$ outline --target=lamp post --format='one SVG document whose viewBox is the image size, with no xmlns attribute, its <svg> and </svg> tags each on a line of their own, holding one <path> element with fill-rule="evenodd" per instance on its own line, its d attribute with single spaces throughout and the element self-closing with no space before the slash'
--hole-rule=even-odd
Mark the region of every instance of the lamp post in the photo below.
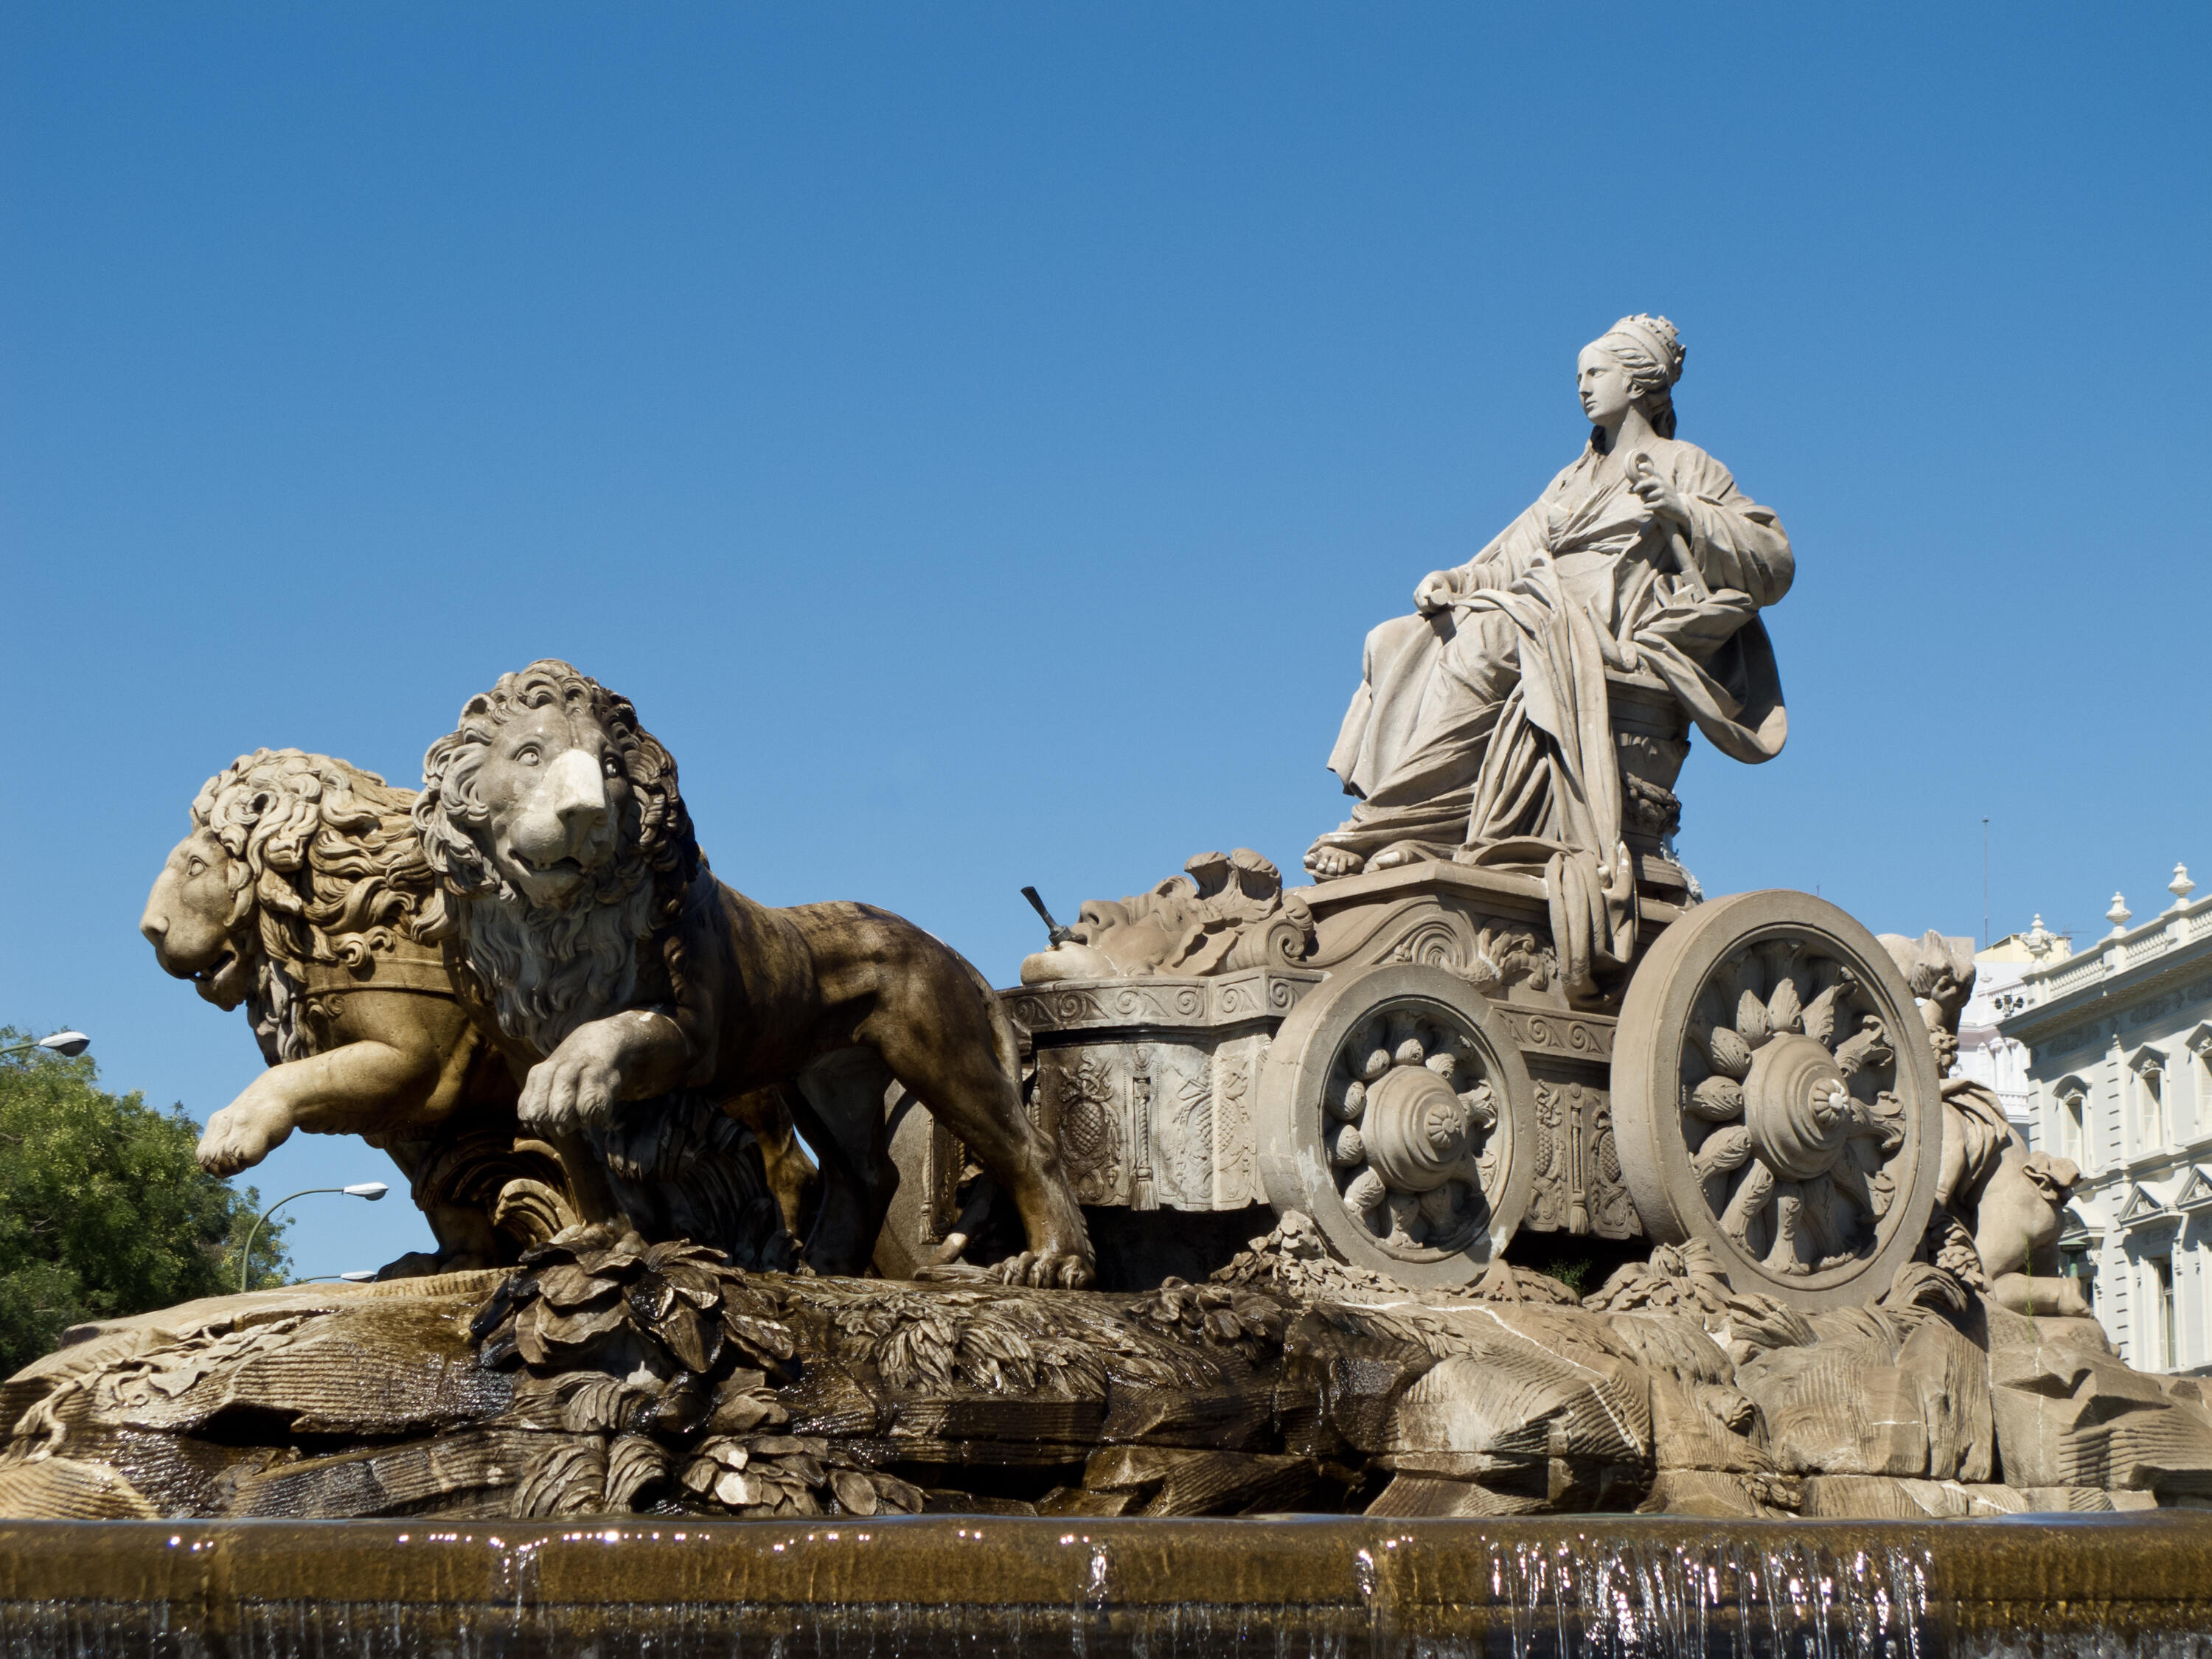
<svg viewBox="0 0 2212 1659">
<path fill-rule="evenodd" d="M 83 1033 L 66 1029 L 40 1039 L 19 1043 L 0 1049 L 0 1058 L 43 1048 L 70 1058 L 81 1054 L 89 1047 L 90 1038 Z"/>
<path fill-rule="evenodd" d="M 241 1254 L 239 1291 L 242 1295 L 247 1289 L 252 1248 L 262 1226 L 278 1209 L 301 1197 L 325 1194 L 355 1196 L 370 1201 L 380 1200 L 389 1190 L 385 1182 L 371 1182 L 339 1188 L 302 1189 L 272 1203 L 257 1217 L 246 1237 Z"/>
</svg>

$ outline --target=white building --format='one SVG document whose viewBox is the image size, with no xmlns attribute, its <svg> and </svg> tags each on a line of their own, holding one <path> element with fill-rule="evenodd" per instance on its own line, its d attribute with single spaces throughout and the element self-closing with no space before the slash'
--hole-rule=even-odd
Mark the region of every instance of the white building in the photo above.
<svg viewBox="0 0 2212 1659">
<path fill-rule="evenodd" d="M 1998 1034 L 2027 1048 L 2026 1092 L 2030 1147 L 2072 1159 L 2084 1170 L 2059 1240 L 2066 1271 L 2085 1279 L 2099 1318 L 2130 1364 L 2143 1370 L 2212 1370 L 2212 896 L 2191 903 L 2194 884 L 2177 865 L 2169 908 L 2136 927 L 2120 895 L 2114 895 L 2111 933 L 2076 955 L 2030 963 L 2014 985 L 1996 989 Z"/>
<path fill-rule="evenodd" d="M 1993 1091 L 2017 1133 L 2032 1143 L 2027 1047 L 1998 1029 L 2002 1017 L 2026 1005 L 2019 985 L 2027 971 L 2065 961 L 2071 954 L 2069 937 L 2046 932 L 2039 914 L 2028 932 L 2009 935 L 1976 954 L 1976 990 L 1962 1011 L 1959 1030 L 1959 1051 L 1954 1074 L 1972 1079 Z"/>
</svg>

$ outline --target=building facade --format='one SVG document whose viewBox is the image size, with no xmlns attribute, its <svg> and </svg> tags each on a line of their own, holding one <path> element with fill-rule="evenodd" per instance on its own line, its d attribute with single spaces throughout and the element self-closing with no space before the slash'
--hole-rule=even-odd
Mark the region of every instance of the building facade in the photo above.
<svg viewBox="0 0 2212 1659">
<path fill-rule="evenodd" d="M 2191 902 L 2194 884 L 2177 865 L 2168 908 L 2138 927 L 2118 894 L 2107 915 L 2112 932 L 2077 954 L 2033 963 L 1993 994 L 1998 1036 L 2025 1046 L 2029 1147 L 2071 1159 L 2082 1169 L 2059 1241 L 2066 1271 L 2084 1280 L 2099 1318 L 2129 1364 L 2142 1370 L 2212 1371 L 2212 896 Z"/>
<path fill-rule="evenodd" d="M 2033 1144 L 2029 1079 L 2029 1052 L 2026 1045 L 1999 1029 L 2002 1016 L 2024 1005 L 2019 988 L 2022 977 L 2035 968 L 2054 966 L 2071 957 L 2071 938 L 2045 931 L 2039 914 L 2028 932 L 2010 935 L 1975 954 L 1975 991 L 1962 1010 L 1959 1032 L 1959 1049 L 1954 1074 L 1972 1079 L 1990 1090 L 1999 1099 L 2009 1121 L 2023 1140 Z"/>
</svg>

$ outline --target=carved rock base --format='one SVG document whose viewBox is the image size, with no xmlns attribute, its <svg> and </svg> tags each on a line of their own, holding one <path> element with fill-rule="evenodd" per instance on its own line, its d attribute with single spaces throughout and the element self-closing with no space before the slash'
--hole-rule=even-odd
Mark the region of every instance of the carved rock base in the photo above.
<svg viewBox="0 0 2212 1659">
<path fill-rule="evenodd" d="M 1877 1302 L 1811 1318 L 1663 1261 L 1625 1274 L 1580 1307 L 1549 1282 L 1501 1271 L 1483 1289 L 1419 1291 L 1327 1256 L 1314 1224 L 1297 1217 L 1255 1244 L 1221 1281 L 1120 1295 L 750 1274 L 696 1247 L 572 1236 L 514 1272 L 222 1298 L 98 1328 L 1 1386 L 0 1516 L 22 1518 L 737 1516 L 836 1519 L 920 1511 L 1072 1517 L 1365 1511 L 1376 1516 L 1504 1516 L 1663 1510 L 1711 1516 L 1929 1516 L 2136 1508 L 2212 1497 L 2212 1419 L 2194 1382 L 2130 1372 L 2087 1322 L 2021 1320 L 1917 1263 Z"/>
</svg>

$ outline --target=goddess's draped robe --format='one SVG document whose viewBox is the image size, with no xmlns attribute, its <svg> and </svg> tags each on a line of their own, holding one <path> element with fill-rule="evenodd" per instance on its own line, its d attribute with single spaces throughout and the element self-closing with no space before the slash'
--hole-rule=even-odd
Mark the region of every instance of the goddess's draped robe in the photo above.
<svg viewBox="0 0 2212 1659">
<path fill-rule="evenodd" d="M 1364 673 L 1328 763 L 1359 801 L 1349 822 L 1316 842 L 1370 857 L 1402 843 L 1418 855 L 1545 867 L 1562 971 L 1571 988 L 1588 990 L 1591 967 L 1625 960 L 1634 925 L 1621 833 L 1621 788 L 1609 720 L 1606 669 L 1656 674 L 1717 748 L 1743 762 L 1765 761 L 1781 750 L 1787 726 L 1773 655 L 1757 611 L 1784 596 L 1795 572 L 1789 541 L 1772 513 L 1744 496 L 1726 469 L 1693 444 L 1651 437 L 1638 445 L 1688 507 L 1689 528 L 1657 516 L 1631 486 L 1629 456 L 1610 467 L 1593 441 L 1502 534 L 1451 575 L 1454 589 L 1446 610 L 1389 621 L 1367 636 Z"/>
</svg>

